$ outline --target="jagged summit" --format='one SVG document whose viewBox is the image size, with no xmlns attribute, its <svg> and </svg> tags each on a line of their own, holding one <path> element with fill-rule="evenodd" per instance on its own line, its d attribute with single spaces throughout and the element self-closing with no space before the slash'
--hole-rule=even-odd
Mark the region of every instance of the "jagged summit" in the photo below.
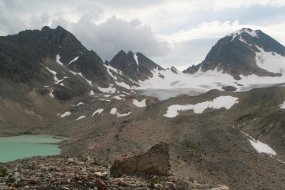
<svg viewBox="0 0 285 190">
<path fill-rule="evenodd" d="M 243 36 L 247 36 L 248 35 L 254 38 L 258 38 L 259 36 L 258 37 L 259 32 L 262 32 L 259 30 L 253 30 L 249 28 L 243 28 L 239 30 L 228 35 L 226 36 L 232 36 L 232 40 L 233 40 L 237 37 L 239 38 Z"/>
<path fill-rule="evenodd" d="M 198 65 L 190 67 L 183 72 L 188 73 L 195 73 L 199 71 L 205 72 L 211 70 L 215 70 L 232 75 L 236 79 L 240 79 L 240 75 L 245 75 L 245 76 L 253 74 L 260 76 L 279 76 L 282 74 L 279 72 L 274 72 L 277 70 L 268 69 L 264 62 L 269 58 L 268 53 L 277 54 L 281 56 L 285 56 L 285 47 L 269 36 L 260 30 L 253 30 L 248 28 L 244 28 L 228 35 L 219 40 L 212 48 L 202 63 Z"/>
</svg>

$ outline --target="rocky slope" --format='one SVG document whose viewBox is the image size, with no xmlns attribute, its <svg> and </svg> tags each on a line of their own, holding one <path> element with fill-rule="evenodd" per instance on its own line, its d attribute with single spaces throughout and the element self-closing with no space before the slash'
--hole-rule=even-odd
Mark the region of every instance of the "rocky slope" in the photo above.
<svg viewBox="0 0 285 190">
<path fill-rule="evenodd" d="M 146 189 L 153 189 L 162 190 L 166 189 L 175 190 L 193 189 L 216 190 L 228 190 L 229 188 L 224 185 L 211 185 L 196 179 L 191 179 L 172 176 L 142 175 L 135 175 L 129 176 L 125 175 L 119 178 L 114 178 L 110 175 L 110 171 L 108 167 L 102 166 L 100 164 L 96 159 L 89 157 L 74 158 L 50 157 L 45 158 L 35 158 L 12 162 L 4 165 L 0 165 L 0 177 L 0 190 L 17 189 L 21 189 L 25 190 L 32 189 L 94 189 L 102 190 L 129 189 L 139 190 Z"/>
<path fill-rule="evenodd" d="M 114 160 L 136 155 L 144 152 L 156 143 L 163 142 L 170 144 L 171 169 L 176 176 L 183 176 L 198 177 L 210 183 L 224 184 L 233 189 L 270 189 L 283 188 L 284 164 L 278 160 L 284 160 L 284 139 L 282 131 L 282 116 L 285 112 L 280 106 L 284 101 L 284 88 L 280 87 L 256 89 L 248 92 L 225 92 L 214 90 L 202 95 L 192 97 L 186 96 L 177 97 L 163 101 L 147 101 L 145 107 L 136 107 L 133 103 L 133 98 L 122 101 L 112 102 L 94 107 L 93 110 L 104 108 L 103 112 L 92 117 L 92 112 L 83 119 L 76 121 L 77 116 L 72 116 L 78 113 L 82 114 L 92 106 L 86 102 L 78 111 L 74 110 L 73 114 L 65 118 L 54 126 L 48 133 L 52 132 L 59 135 L 67 135 L 73 138 L 72 142 L 67 142 L 63 144 L 65 155 L 89 154 L 99 159 L 103 163 L 113 163 Z M 230 108 L 207 108 L 201 113 L 191 109 L 183 111 L 178 111 L 178 115 L 174 117 L 165 117 L 169 107 L 175 105 L 201 105 L 197 109 L 201 109 L 203 105 L 209 105 L 209 101 L 222 96 L 229 96 L 238 98 L 236 103 Z M 278 154 L 271 156 L 257 151 L 251 144 L 248 137 L 243 132 L 247 133 L 265 143 L 275 150 Z M 117 108 L 117 113 L 132 113 L 123 117 L 112 112 L 112 108 Z M 228 102 L 223 99 L 212 104 L 213 107 L 220 102 Z M 264 132 L 259 129 L 262 126 Z M 273 116 L 267 118 L 268 114 Z M 73 131 L 68 131 L 71 127 Z M 259 124 L 266 123 L 266 125 Z"/>
</svg>

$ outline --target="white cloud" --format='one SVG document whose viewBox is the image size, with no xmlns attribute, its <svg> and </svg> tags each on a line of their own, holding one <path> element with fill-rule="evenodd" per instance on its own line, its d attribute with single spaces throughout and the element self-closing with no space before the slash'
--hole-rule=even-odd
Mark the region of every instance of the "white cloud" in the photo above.
<svg viewBox="0 0 285 190">
<path fill-rule="evenodd" d="M 168 52 L 169 48 L 167 42 L 158 38 L 152 31 L 150 27 L 144 25 L 138 20 L 132 20 L 129 22 L 119 19 L 114 16 L 104 22 L 97 25 L 84 17 L 77 23 L 73 24 L 71 29 L 78 38 L 89 48 L 94 50 L 101 56 L 105 59 L 110 59 L 117 53 L 122 49 L 127 51 L 131 50 L 135 52 L 141 52 L 149 56 L 159 56 L 164 55 Z"/>
<path fill-rule="evenodd" d="M 175 43 L 175 47 L 173 47 L 169 54 L 165 56 L 157 57 L 153 58 L 155 62 L 167 68 L 168 67 L 174 66 L 180 71 L 184 70 L 190 66 L 194 64 L 199 64 L 204 59 L 206 55 L 214 44 L 215 44 L 218 39 L 219 38 L 206 38 L 202 39 L 199 39 L 189 40 L 181 42 Z"/>
</svg>

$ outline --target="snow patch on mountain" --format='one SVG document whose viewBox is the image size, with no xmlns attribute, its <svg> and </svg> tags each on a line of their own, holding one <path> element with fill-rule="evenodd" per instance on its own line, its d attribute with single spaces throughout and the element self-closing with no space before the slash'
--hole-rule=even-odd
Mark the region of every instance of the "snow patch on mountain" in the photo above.
<svg viewBox="0 0 285 190">
<path fill-rule="evenodd" d="M 94 91 L 92 90 L 91 90 L 89 95 L 91 95 L 89 96 L 95 95 Z"/>
<path fill-rule="evenodd" d="M 68 65 L 78 60 L 79 56 L 78 56 L 74 58 L 68 63 Z"/>
<path fill-rule="evenodd" d="M 117 108 L 112 108 L 110 111 L 110 113 L 111 115 L 115 115 L 117 112 Z"/>
<path fill-rule="evenodd" d="M 56 62 L 61 65 L 63 66 L 64 64 L 60 61 L 61 57 L 60 54 L 57 54 L 56 57 Z"/>
<path fill-rule="evenodd" d="M 211 101 L 207 101 L 200 103 L 195 104 L 177 105 L 172 105 L 168 107 L 167 112 L 164 116 L 170 118 L 176 117 L 180 113 L 177 111 L 182 111 L 193 110 L 195 114 L 196 113 L 203 113 L 207 108 L 216 109 L 224 108 L 229 109 L 235 104 L 238 103 L 238 99 L 237 97 L 227 96 L 220 96 Z"/>
<path fill-rule="evenodd" d="M 276 155 L 276 153 L 271 147 L 266 144 L 261 142 L 262 141 L 257 140 L 249 139 L 250 143 L 255 149 L 258 153 L 264 153 L 272 155 Z"/>
<path fill-rule="evenodd" d="M 133 104 L 136 106 L 141 108 L 146 106 L 146 99 L 144 99 L 140 101 L 139 101 L 135 99 L 133 99 Z"/>
<path fill-rule="evenodd" d="M 87 116 L 83 115 L 79 117 L 75 120 L 80 120 L 85 118 Z"/>
<path fill-rule="evenodd" d="M 52 75 L 53 73 L 53 77 L 55 81 L 55 84 L 57 84 L 63 81 L 64 79 L 59 80 L 56 75 L 57 75 L 57 72 L 52 70 L 47 67 L 46 68 Z"/>
<path fill-rule="evenodd" d="M 113 98 L 117 100 L 123 100 L 122 96 L 121 98 L 120 95 L 118 95 L 113 97 Z"/>
<path fill-rule="evenodd" d="M 126 113 L 121 114 L 119 113 L 116 114 L 118 118 L 119 117 L 125 117 L 131 114 L 131 112 L 128 112 Z"/>
<path fill-rule="evenodd" d="M 69 111 L 66 112 L 60 115 L 61 118 L 63 118 L 71 115 L 71 112 Z"/>
<path fill-rule="evenodd" d="M 54 98 L 53 92 L 55 91 L 53 89 L 50 93 L 49 91 L 49 96 L 52 98 Z"/>
<path fill-rule="evenodd" d="M 77 106 L 84 105 L 84 103 L 82 102 L 80 102 L 75 105 Z"/>
<path fill-rule="evenodd" d="M 78 72 L 78 73 L 71 70 L 69 70 L 73 75 L 78 76 L 79 76 L 83 79 L 91 86 L 93 86 L 92 81 L 89 80 L 83 76 L 81 72 Z"/>
<path fill-rule="evenodd" d="M 139 69 L 139 65 L 138 58 L 136 53 L 134 53 L 134 59 L 137 65 L 137 72 Z"/>
<path fill-rule="evenodd" d="M 101 108 L 99 109 L 98 109 L 95 111 L 94 112 L 92 115 L 93 118 L 96 114 L 97 114 L 101 115 L 100 114 L 105 110 Z"/>
<path fill-rule="evenodd" d="M 104 65 L 106 68 L 108 73 L 114 80 L 118 80 L 117 76 L 112 73 L 111 71 L 112 71 L 117 74 L 123 76 L 123 75 L 122 71 L 119 70 L 115 68 L 110 65 L 105 65 L 104 63 Z"/>
<path fill-rule="evenodd" d="M 243 131 L 240 132 L 242 133 L 249 138 L 250 139 L 248 139 L 253 148 L 259 153 L 263 153 L 275 156 L 277 153 L 268 145 L 254 138 L 248 134 Z"/>
<path fill-rule="evenodd" d="M 134 58 L 137 65 L 138 67 L 139 65 L 139 63 L 138 58 L 136 53 L 134 53 Z"/>
<path fill-rule="evenodd" d="M 115 82 L 117 85 L 127 89 L 128 89 L 132 88 L 127 84 L 123 82 L 121 82 L 115 81 Z"/>
<path fill-rule="evenodd" d="M 114 89 L 112 84 L 107 88 L 98 87 L 98 90 L 104 93 L 109 93 L 114 94 L 116 92 L 116 88 L 115 87 Z"/>
<path fill-rule="evenodd" d="M 265 51 L 261 48 L 257 46 L 256 46 L 259 50 L 261 52 L 256 52 L 256 60 L 257 66 L 261 68 L 270 72 L 284 74 L 285 70 L 285 57 L 284 57 L 279 54 L 275 52 L 267 52 Z"/>
<path fill-rule="evenodd" d="M 110 114 L 112 115 L 116 115 L 119 119 L 119 117 L 125 117 L 131 114 L 131 112 L 123 113 L 122 114 L 118 112 L 117 108 L 113 108 L 110 110 Z"/>
<path fill-rule="evenodd" d="M 84 79 L 90 86 L 93 86 L 91 81 L 84 77 L 81 72 L 77 73 L 77 75 L 78 75 Z"/>
<path fill-rule="evenodd" d="M 285 109 L 285 100 L 280 106 L 281 109 Z"/>
</svg>

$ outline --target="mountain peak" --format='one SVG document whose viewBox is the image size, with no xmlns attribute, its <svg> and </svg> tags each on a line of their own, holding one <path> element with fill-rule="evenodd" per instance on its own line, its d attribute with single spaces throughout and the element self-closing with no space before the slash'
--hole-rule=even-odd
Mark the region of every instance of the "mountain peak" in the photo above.
<svg viewBox="0 0 285 190">
<path fill-rule="evenodd" d="M 269 36 L 260 30 L 253 30 L 249 28 L 243 28 L 226 36 L 218 41 L 212 48 L 202 63 L 198 65 L 190 67 L 183 72 L 190 73 L 195 73 L 199 71 L 199 70 L 204 72 L 210 70 L 215 70 L 232 75 L 236 79 L 240 79 L 240 75 L 249 75 L 254 74 L 260 76 L 280 76 L 280 72 L 272 72 L 268 70 L 261 68 L 257 65 L 257 57 L 259 60 L 262 52 L 268 52 L 272 54 L 278 54 L 285 57 L 285 47 Z"/>
<path fill-rule="evenodd" d="M 124 72 L 124 74 L 134 80 L 143 80 L 151 76 L 152 76 L 152 71 L 153 69 L 157 69 L 162 70 L 162 68 L 151 60 L 141 53 L 134 53 L 131 51 L 126 52 L 122 50 L 121 49 L 114 57 L 110 62 L 110 65 L 117 69 L 118 69 Z"/>
<path fill-rule="evenodd" d="M 41 31 L 51 30 L 52 29 L 48 26 L 43 26 L 45 27 L 42 27 Z"/>
<path fill-rule="evenodd" d="M 232 37 L 231 40 L 232 41 L 237 38 L 239 39 L 243 37 L 249 38 L 247 37 L 254 38 L 258 38 L 259 36 L 259 34 L 260 30 L 253 30 L 249 28 L 243 28 L 239 30 L 228 35 L 226 35 Z"/>
</svg>

